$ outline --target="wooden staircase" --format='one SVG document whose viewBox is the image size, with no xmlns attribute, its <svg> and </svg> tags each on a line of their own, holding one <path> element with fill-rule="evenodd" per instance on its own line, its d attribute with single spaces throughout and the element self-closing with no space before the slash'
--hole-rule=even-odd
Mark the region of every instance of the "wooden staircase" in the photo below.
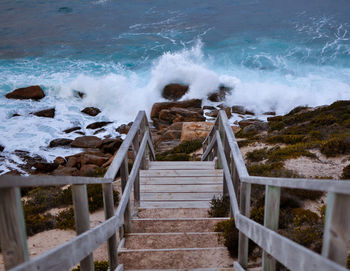
<svg viewBox="0 0 350 271">
<path fill-rule="evenodd" d="M 214 162 L 150 162 L 148 170 L 140 171 L 140 186 L 141 198 L 139 211 L 137 217 L 132 219 L 132 232 L 126 235 L 124 246 L 119 252 L 119 260 L 124 266 L 124 270 L 231 270 L 233 262 L 214 229 L 217 222 L 228 218 L 208 218 L 208 212 L 209 202 L 213 197 L 222 194 L 223 178 L 222 170 L 216 170 Z"/>
</svg>

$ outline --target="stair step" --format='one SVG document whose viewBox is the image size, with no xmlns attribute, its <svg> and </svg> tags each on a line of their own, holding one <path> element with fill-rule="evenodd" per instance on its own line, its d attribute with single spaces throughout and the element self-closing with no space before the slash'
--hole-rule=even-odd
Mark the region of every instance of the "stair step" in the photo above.
<svg viewBox="0 0 350 271">
<path fill-rule="evenodd" d="M 206 177 L 208 176 L 199 177 L 201 176 L 193 177 L 155 177 L 157 178 L 149 177 L 145 177 L 145 176 L 140 178 L 140 184 L 146 185 L 159 184 L 167 185 L 168 184 L 172 184 L 172 185 L 176 184 L 180 185 L 181 184 L 194 184 L 198 185 L 207 184 L 221 184 L 222 186 L 223 181 L 223 177 L 221 176 L 215 177 L 217 176 Z"/>
<path fill-rule="evenodd" d="M 230 218 L 184 218 L 168 219 L 170 218 L 164 219 L 144 219 L 132 219 L 132 233 L 157 233 L 180 232 L 214 232 L 215 226 L 218 222 L 223 221 Z"/>
<path fill-rule="evenodd" d="M 217 267 L 219 268 L 200 268 L 182 269 L 162 269 L 160 270 L 167 271 L 234 271 L 234 268 L 223 268 Z M 158 271 L 161 269 L 128 269 L 128 271 Z"/>
<path fill-rule="evenodd" d="M 203 248 L 218 247 L 223 247 L 223 243 L 219 241 L 219 234 L 215 232 L 196 232 L 192 233 L 188 232 L 183 232 L 179 233 L 138 233 L 128 234 L 125 242 L 124 247 L 128 249 L 155 249 L 178 248 L 190 248 L 199 247 Z"/>
<path fill-rule="evenodd" d="M 195 193 L 187 192 L 155 192 L 157 193 L 149 192 L 145 192 L 140 194 L 141 201 L 165 201 L 169 200 L 170 201 L 175 200 L 179 201 L 194 200 L 194 201 L 199 200 L 204 200 L 208 201 L 208 202 L 212 200 L 214 196 L 219 197 L 222 193 L 216 192 L 218 193 L 212 192 L 199 192 Z"/>
<path fill-rule="evenodd" d="M 210 207 L 210 203 L 206 200 L 207 201 L 141 201 L 140 203 L 140 207 L 143 208 L 176 208 L 174 209 L 183 208 L 208 208 Z"/>
<path fill-rule="evenodd" d="M 160 161 L 156 161 L 154 162 L 150 162 L 149 165 L 149 169 L 162 169 L 160 170 L 167 169 L 215 169 L 215 163 L 212 161 L 188 161 L 184 162 L 182 161 L 178 162 L 174 161 L 163 161 L 165 162 Z"/>
<path fill-rule="evenodd" d="M 200 192 L 208 192 L 206 193 L 215 192 L 222 192 L 223 188 L 222 185 L 140 185 L 140 191 L 143 192 L 186 192 L 188 193 L 193 192 L 191 193 Z"/>
<path fill-rule="evenodd" d="M 228 267 L 232 267 L 232 260 L 229 255 L 227 249 L 222 247 L 218 248 L 186 248 L 164 249 L 154 249 L 132 250 L 123 250 L 119 252 L 119 261 L 123 264 L 125 269 L 183 269 L 187 270 L 193 268 L 207 268 Z"/>
<path fill-rule="evenodd" d="M 139 208 L 138 211 L 138 218 L 207 218 L 208 216 L 208 208 L 161 208 L 157 209 L 151 208 Z"/>
<path fill-rule="evenodd" d="M 185 177 L 206 176 L 214 176 L 218 177 L 219 176 L 223 176 L 223 171 L 221 170 L 196 170 L 198 169 L 192 170 L 175 170 L 171 169 L 167 170 L 154 170 L 151 169 L 147 170 L 141 170 L 140 172 L 140 176 L 143 177 L 174 177 L 178 176 Z"/>
</svg>

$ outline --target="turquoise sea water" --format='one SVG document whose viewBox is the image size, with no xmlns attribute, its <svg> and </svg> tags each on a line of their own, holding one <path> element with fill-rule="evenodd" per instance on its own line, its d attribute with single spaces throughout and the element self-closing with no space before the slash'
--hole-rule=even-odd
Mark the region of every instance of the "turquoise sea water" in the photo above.
<svg viewBox="0 0 350 271">
<path fill-rule="evenodd" d="M 122 123 L 133 120 L 138 110 L 143 109 L 149 111 L 153 103 L 162 100 L 160 93 L 166 83 L 175 82 L 190 84 L 190 92 L 184 98 L 202 98 L 222 84 L 232 87 L 234 92 L 225 100 L 228 105 L 241 104 L 259 113 L 274 110 L 282 114 L 298 105 L 316 106 L 330 103 L 339 99 L 350 99 L 350 2 L 346 0 L 289 0 L 185 1 L 181 0 L 131 1 L 51 1 L 45 0 L 23 1 L 2 0 L 0 6 L 0 143 L 5 146 L 8 153 L 16 149 L 23 149 L 42 154 L 50 159 L 61 151 L 47 153 L 45 147 L 52 138 L 63 137 L 62 130 L 77 125 L 85 126 L 94 120 L 111 120 Z M 6 100 L 3 95 L 16 88 L 35 84 L 42 85 L 47 95 L 41 102 Z M 31 111 L 56 106 L 56 119 L 44 121 L 29 114 Z M 81 115 L 80 110 L 86 106 L 98 106 L 103 112 L 95 118 Z M 81 101 L 72 95 L 75 90 L 84 92 L 88 95 Z M 21 117 L 11 118 L 13 113 L 20 113 Z M 112 125 L 106 133 L 114 133 Z"/>
</svg>

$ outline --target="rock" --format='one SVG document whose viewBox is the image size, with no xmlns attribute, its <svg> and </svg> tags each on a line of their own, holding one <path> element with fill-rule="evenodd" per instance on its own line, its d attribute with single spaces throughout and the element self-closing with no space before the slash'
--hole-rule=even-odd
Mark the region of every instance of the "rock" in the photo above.
<svg viewBox="0 0 350 271">
<path fill-rule="evenodd" d="M 44 162 L 40 163 L 36 163 L 33 165 L 37 171 L 45 173 L 50 172 L 58 168 L 59 165 L 55 163 L 49 163 Z"/>
<path fill-rule="evenodd" d="M 78 127 L 73 127 L 68 129 L 67 129 L 62 132 L 66 133 L 70 133 L 74 131 L 80 130 L 82 128 Z"/>
<path fill-rule="evenodd" d="M 264 122 L 255 122 L 249 125 L 244 128 L 243 129 L 243 134 L 244 134 L 253 133 L 251 132 L 257 133 L 259 132 L 268 130 L 269 126 L 268 127 L 268 123 Z"/>
<path fill-rule="evenodd" d="M 79 176 L 79 170 L 76 168 L 69 167 L 65 167 L 60 165 L 59 167 L 52 172 L 53 175 L 58 176 Z"/>
<path fill-rule="evenodd" d="M 71 144 L 73 140 L 72 139 L 62 138 L 58 138 L 60 139 L 55 139 L 50 142 L 49 147 L 51 148 L 61 146 L 67 146 Z"/>
<path fill-rule="evenodd" d="M 47 109 L 32 113 L 33 114 L 36 116 L 40 117 L 53 118 L 54 118 L 55 114 L 55 108 L 49 108 L 51 109 Z"/>
<path fill-rule="evenodd" d="M 177 146 L 180 142 L 183 123 L 181 122 L 177 122 L 158 132 L 153 131 L 152 135 L 156 151 L 158 152 L 162 152 L 167 151 Z"/>
<path fill-rule="evenodd" d="M 95 116 L 99 114 L 101 112 L 98 108 L 92 107 L 87 107 L 85 108 L 84 108 L 81 112 L 91 116 Z"/>
<path fill-rule="evenodd" d="M 130 123 L 128 125 L 124 124 L 120 125 L 116 130 L 118 133 L 123 134 L 127 134 L 129 131 L 132 125 L 132 124 L 131 122 L 131 126 Z"/>
<path fill-rule="evenodd" d="M 81 131 L 75 131 L 75 133 L 83 136 L 85 135 L 85 133 Z"/>
<path fill-rule="evenodd" d="M 276 114 L 276 112 L 274 111 L 270 111 L 268 112 L 264 112 L 263 115 L 270 115 L 275 116 Z"/>
<path fill-rule="evenodd" d="M 239 133 L 237 132 L 241 131 L 241 128 L 237 126 L 231 126 L 232 130 L 234 134 Z"/>
<path fill-rule="evenodd" d="M 114 155 L 109 158 L 107 162 L 102 165 L 102 168 L 106 168 L 110 166 L 110 165 L 114 159 L 116 154 L 117 154 L 117 151 Z"/>
<path fill-rule="evenodd" d="M 15 113 L 11 116 L 13 117 L 17 117 L 22 116 L 20 114 L 16 113 Z"/>
<path fill-rule="evenodd" d="M 89 165 L 85 165 L 80 168 L 79 175 L 80 176 L 93 177 L 95 175 L 96 171 L 99 167 L 93 164 L 87 164 Z"/>
<path fill-rule="evenodd" d="M 183 101 L 177 102 L 167 102 L 157 103 L 153 104 L 151 112 L 151 119 L 156 118 L 158 118 L 160 111 L 164 109 L 169 109 L 173 107 L 182 108 L 201 108 L 201 103 L 203 102 L 199 99 L 192 99 L 190 100 Z"/>
<path fill-rule="evenodd" d="M 202 109 L 182 108 L 172 107 L 174 108 L 168 109 L 163 109 L 159 114 L 159 119 L 168 123 L 171 124 L 175 122 L 190 122 L 201 121 L 205 121 L 205 116 L 204 118 Z"/>
<path fill-rule="evenodd" d="M 181 142 L 186 141 L 194 140 L 198 139 L 203 140 L 206 138 L 210 131 L 213 125 L 213 123 L 207 122 L 185 122 L 184 124 L 183 122 L 181 137 Z"/>
<path fill-rule="evenodd" d="M 45 159 L 38 155 L 31 156 L 31 155 L 29 152 L 20 150 L 15 150 L 14 153 L 16 155 L 21 158 L 21 160 L 25 163 L 17 165 L 21 168 L 21 169 L 27 172 L 33 171 L 32 170 L 32 168 L 35 163 L 45 163 L 46 161 Z"/>
<path fill-rule="evenodd" d="M 114 154 L 121 145 L 123 141 L 121 138 L 118 138 L 114 139 L 104 139 L 101 144 L 100 149 L 103 153 L 107 153 Z"/>
<path fill-rule="evenodd" d="M 4 146 L 0 145 L 0 152 L 1 152 L 6 148 Z"/>
<path fill-rule="evenodd" d="M 92 164 L 100 167 L 101 166 L 106 162 L 107 162 L 109 158 L 104 157 L 96 155 L 90 154 L 86 153 L 88 154 L 83 154 L 81 157 L 81 166 L 83 167 L 85 165 Z"/>
<path fill-rule="evenodd" d="M 264 123 L 264 122 L 258 119 L 247 119 L 245 120 L 239 121 L 239 125 L 242 129 L 252 124 L 257 123 Z"/>
<path fill-rule="evenodd" d="M 82 137 L 77 137 L 76 139 L 72 141 L 71 145 L 72 147 L 83 148 L 97 148 L 101 146 L 102 142 L 103 141 L 99 138 L 94 136 L 80 136 Z"/>
<path fill-rule="evenodd" d="M 219 110 L 214 110 L 216 111 L 213 111 L 205 113 L 205 116 L 215 118 L 218 116 Z"/>
<path fill-rule="evenodd" d="M 73 91 L 73 96 L 79 98 L 83 99 L 86 95 L 85 93 L 80 91 L 74 90 Z"/>
<path fill-rule="evenodd" d="M 208 100 L 212 101 L 213 102 L 220 102 L 225 100 L 226 95 L 231 93 L 232 89 L 224 86 L 220 86 L 218 90 L 216 92 L 208 94 Z"/>
<path fill-rule="evenodd" d="M 60 165 L 65 165 L 67 161 L 66 160 L 65 158 L 61 157 L 56 157 L 54 161 L 55 164 Z"/>
<path fill-rule="evenodd" d="M 107 131 L 103 128 L 100 128 L 102 129 L 96 130 L 93 134 L 93 135 L 97 135 L 97 134 Z"/>
<path fill-rule="evenodd" d="M 230 107 L 226 107 L 222 110 L 224 110 L 226 114 L 228 119 L 230 119 L 232 116 L 231 112 L 231 108 Z"/>
<path fill-rule="evenodd" d="M 187 93 L 189 89 L 189 86 L 185 85 L 177 84 L 169 84 L 165 86 L 162 92 L 162 97 L 168 100 L 177 101 Z"/>
<path fill-rule="evenodd" d="M 107 125 L 113 123 L 111 122 L 107 122 L 103 121 L 101 122 L 97 122 L 90 124 L 85 128 L 90 129 L 96 129 L 101 128 Z"/>
<path fill-rule="evenodd" d="M 232 106 L 232 113 L 240 114 L 244 115 L 245 113 L 245 108 L 242 106 L 236 105 L 238 106 Z"/>
<path fill-rule="evenodd" d="M 78 162 L 78 158 L 73 156 L 74 157 L 67 157 L 67 160 L 66 167 L 70 167 L 71 168 L 75 167 L 80 168 L 81 164 L 79 160 Z M 79 166 L 78 164 L 79 161 Z"/>
<path fill-rule="evenodd" d="M 45 95 L 41 87 L 39 86 L 29 86 L 31 87 L 20 88 L 13 91 L 5 95 L 6 98 L 11 99 L 28 99 L 39 100 L 46 96 Z"/>
<path fill-rule="evenodd" d="M 204 106 L 203 105 L 203 110 L 217 110 L 216 107 L 212 106 L 206 106 L 208 105 Z"/>
</svg>

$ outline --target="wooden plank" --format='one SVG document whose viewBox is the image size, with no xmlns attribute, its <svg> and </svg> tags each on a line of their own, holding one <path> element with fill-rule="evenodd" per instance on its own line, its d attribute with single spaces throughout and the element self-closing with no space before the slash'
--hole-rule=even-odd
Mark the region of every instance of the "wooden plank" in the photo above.
<svg viewBox="0 0 350 271">
<path fill-rule="evenodd" d="M 315 179 L 291 178 L 280 178 L 266 177 L 250 176 L 248 177 L 242 177 L 241 180 L 243 182 L 253 184 L 267 185 L 271 185 L 280 187 L 301 189 L 321 191 L 327 192 L 331 192 L 343 194 L 350 195 L 350 181 L 335 180 Z"/>
<path fill-rule="evenodd" d="M 89 210 L 88 205 L 87 190 L 86 185 L 73 185 L 72 188 L 73 201 L 75 221 L 75 225 L 77 234 L 79 235 L 89 230 L 90 229 Z M 92 253 L 80 261 L 80 267 L 82 271 L 94 271 L 94 264 L 93 257 Z"/>
<path fill-rule="evenodd" d="M 272 230 L 277 231 L 278 227 L 279 218 L 280 204 L 280 187 L 266 186 L 265 197 L 264 225 L 265 227 Z M 276 261 L 269 255 L 263 250 L 263 254 L 262 265 L 264 271 L 276 271 Z"/>
<path fill-rule="evenodd" d="M 234 269 L 236 271 L 245 271 L 245 269 L 243 269 L 241 265 L 236 261 L 233 263 Z"/>
<path fill-rule="evenodd" d="M 141 193 L 148 192 L 221 192 L 222 190 L 222 185 L 141 185 L 140 190 L 141 188 Z"/>
<path fill-rule="evenodd" d="M 344 266 L 347 266 L 348 247 L 350 239 L 350 196 L 342 194 L 330 193 L 329 192 L 327 200 L 326 219 L 324 234 L 322 251 L 322 255 Z"/>
<path fill-rule="evenodd" d="M 150 201 L 152 202 L 142 201 L 141 200 L 140 207 L 143 208 L 209 208 L 210 206 L 209 202 L 207 201 L 177 201 L 169 202 L 171 201 L 166 202 L 162 201 L 158 202 Z"/>
<path fill-rule="evenodd" d="M 90 177 L 68 176 L 40 176 L 36 175 L 26 176 L 2 175 L 0 178 L 0 188 L 13 187 L 21 187 L 44 186 L 62 185 L 73 184 L 88 184 L 105 183 L 109 183 L 113 182 L 113 179 L 107 178 L 94 178 Z"/>
<path fill-rule="evenodd" d="M 325 271 L 347 271 L 346 268 L 302 246 L 271 230 L 238 213 L 235 217 L 236 228 L 251 239 L 264 250 L 289 269 L 292 270 Z"/>
<path fill-rule="evenodd" d="M 137 208 L 139 206 L 140 198 L 140 179 L 139 172 L 138 170 L 136 177 L 134 185 L 134 206 Z M 138 131 L 138 132 L 134 138 L 133 143 L 133 148 L 137 154 L 139 150 L 140 140 L 140 135 L 142 134 L 143 136 L 144 132 L 143 130 L 142 133 L 139 132 L 141 131 Z M 141 127 L 141 129 L 144 129 L 144 127 Z M 136 154 L 135 157 L 136 159 Z"/>
<path fill-rule="evenodd" d="M 165 178 L 159 177 L 155 178 L 149 177 L 142 177 L 140 181 L 142 185 L 155 185 L 159 184 L 161 185 L 182 184 L 186 185 L 187 184 L 197 185 L 206 184 L 214 184 L 218 185 L 223 183 L 222 177 L 163 177 Z"/>
<path fill-rule="evenodd" d="M 201 161 L 204 161 L 208 159 L 211 159 L 211 155 L 213 148 L 214 147 L 216 142 L 216 137 L 214 133 L 214 137 L 211 140 L 208 146 L 203 154 L 201 158 Z"/>
<path fill-rule="evenodd" d="M 0 239 L 5 268 L 8 270 L 13 267 L 22 263 L 29 260 L 27 243 L 26 236 L 26 231 L 24 221 L 20 192 L 19 188 L 4 188 L 0 190 Z"/>
<path fill-rule="evenodd" d="M 182 164 L 191 165 L 205 165 L 209 166 L 213 165 L 213 161 L 152 161 L 151 163 L 150 161 L 150 166 L 170 165 L 184 165 Z"/>
<path fill-rule="evenodd" d="M 112 217 L 114 216 L 114 203 L 113 192 L 113 188 L 112 184 L 104 184 L 102 185 L 103 191 L 103 196 L 104 208 L 105 220 L 107 220 Z M 107 240 L 108 252 L 109 266 L 111 270 L 115 269 L 118 265 L 118 255 L 117 251 L 118 245 L 117 238 L 116 234 L 114 234 Z"/>
<path fill-rule="evenodd" d="M 128 179 L 129 175 L 128 164 L 128 158 L 127 155 L 124 159 L 123 163 L 121 164 L 120 171 L 121 183 L 122 187 L 122 191 L 123 195 L 125 193 L 125 189 Z M 131 226 L 132 228 L 131 221 L 131 212 L 130 207 L 131 209 L 130 200 L 130 196 L 124 213 L 124 231 L 127 233 L 131 232 Z M 136 179 L 138 171 L 137 173 L 136 171 L 135 178 Z"/>
<path fill-rule="evenodd" d="M 152 200 L 156 201 L 165 200 L 205 200 L 210 201 L 214 196 L 216 197 L 220 197 L 221 193 L 220 192 L 216 193 L 169 193 L 156 193 L 152 192 L 150 193 L 141 193 L 141 200 L 143 201 Z"/>
<path fill-rule="evenodd" d="M 147 170 L 145 171 L 141 170 L 140 172 L 140 176 L 143 177 L 159 177 L 174 176 L 174 177 L 178 176 L 185 177 L 206 176 L 222 176 L 222 170 Z"/>
<path fill-rule="evenodd" d="M 193 163 L 189 162 L 173 163 L 169 163 L 155 164 L 155 162 L 151 162 L 149 166 L 149 169 L 154 170 L 159 170 L 176 169 L 180 170 L 183 169 L 187 170 L 194 169 L 203 169 L 212 170 L 216 169 L 213 167 L 215 166 L 213 162 L 197 162 Z"/>
</svg>

